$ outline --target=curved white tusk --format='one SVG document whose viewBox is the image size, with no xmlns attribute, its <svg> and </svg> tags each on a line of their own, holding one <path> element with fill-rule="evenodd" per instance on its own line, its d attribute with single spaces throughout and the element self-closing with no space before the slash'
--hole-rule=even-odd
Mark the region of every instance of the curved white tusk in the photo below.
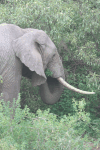
<svg viewBox="0 0 100 150">
<path fill-rule="evenodd" d="M 57 80 L 62 84 L 69 89 L 78 93 L 85 94 L 95 94 L 95 92 L 89 92 L 78 89 L 74 87 L 69 84 L 61 77 L 57 78 Z"/>
</svg>

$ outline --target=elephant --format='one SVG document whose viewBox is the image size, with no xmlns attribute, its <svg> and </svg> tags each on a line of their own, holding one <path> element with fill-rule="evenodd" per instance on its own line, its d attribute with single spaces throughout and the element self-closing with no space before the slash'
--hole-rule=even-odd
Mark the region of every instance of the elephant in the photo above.
<svg viewBox="0 0 100 150">
<path fill-rule="evenodd" d="M 48 104 L 52 104 L 56 103 L 59 99 L 62 93 L 64 86 L 68 88 L 69 89 L 82 94 L 95 94 L 95 92 L 82 91 L 68 84 L 65 80 L 64 70 L 63 65 L 55 45 L 47 34 L 42 30 L 41 30 L 30 28 L 23 29 L 16 25 L 12 24 L 9 24 L 4 23 L 0 24 L 0 75 L 3 79 L 3 83 L 0 83 L 0 88 L 4 101 L 10 101 L 12 105 L 13 98 L 17 99 L 18 97 L 18 93 L 20 93 L 20 89 L 21 77 L 23 76 L 28 78 L 31 79 L 32 85 L 33 86 L 39 86 L 41 99 L 42 99 L 44 103 Z M 50 77 L 46 77 L 45 72 L 46 69 L 48 69 L 52 72 L 52 76 Z"/>
</svg>

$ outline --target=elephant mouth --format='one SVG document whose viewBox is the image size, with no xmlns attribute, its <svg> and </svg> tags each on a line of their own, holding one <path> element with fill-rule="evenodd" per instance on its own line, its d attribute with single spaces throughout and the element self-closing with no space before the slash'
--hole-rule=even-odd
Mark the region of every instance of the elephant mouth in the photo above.
<svg viewBox="0 0 100 150">
<path fill-rule="evenodd" d="M 89 92 L 78 89 L 74 87 L 69 84 L 61 77 L 57 78 L 57 80 L 64 86 L 69 89 L 78 93 L 85 94 L 95 94 L 95 92 Z"/>
<path fill-rule="evenodd" d="M 57 89 L 58 91 L 58 88 L 60 84 L 60 83 L 56 78 L 48 77 L 47 78 L 47 83 L 50 93 L 53 94 Z"/>
</svg>

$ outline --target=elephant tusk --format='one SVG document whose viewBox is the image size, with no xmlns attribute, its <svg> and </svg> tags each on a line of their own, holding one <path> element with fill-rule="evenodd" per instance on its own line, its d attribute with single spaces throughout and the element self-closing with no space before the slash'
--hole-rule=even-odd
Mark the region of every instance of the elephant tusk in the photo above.
<svg viewBox="0 0 100 150">
<path fill-rule="evenodd" d="M 95 92 L 89 92 L 78 89 L 74 87 L 69 84 L 61 77 L 57 78 L 57 80 L 62 84 L 69 89 L 78 93 L 85 94 L 95 94 Z"/>
</svg>

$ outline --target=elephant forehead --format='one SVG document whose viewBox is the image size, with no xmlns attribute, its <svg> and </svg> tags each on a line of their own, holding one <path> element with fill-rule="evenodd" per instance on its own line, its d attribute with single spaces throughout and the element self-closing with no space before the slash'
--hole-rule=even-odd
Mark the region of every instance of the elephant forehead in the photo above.
<svg viewBox="0 0 100 150">
<path fill-rule="evenodd" d="M 56 50 L 57 49 L 55 45 L 49 37 L 48 38 L 46 42 L 46 45 L 50 50 L 52 52 Z"/>
<path fill-rule="evenodd" d="M 39 44 L 42 44 L 40 45 L 45 44 L 46 44 L 48 39 L 48 38 L 47 34 L 43 31 L 40 30 L 40 32 L 39 30 L 37 36 L 36 34 L 37 42 L 39 42 Z"/>
</svg>

